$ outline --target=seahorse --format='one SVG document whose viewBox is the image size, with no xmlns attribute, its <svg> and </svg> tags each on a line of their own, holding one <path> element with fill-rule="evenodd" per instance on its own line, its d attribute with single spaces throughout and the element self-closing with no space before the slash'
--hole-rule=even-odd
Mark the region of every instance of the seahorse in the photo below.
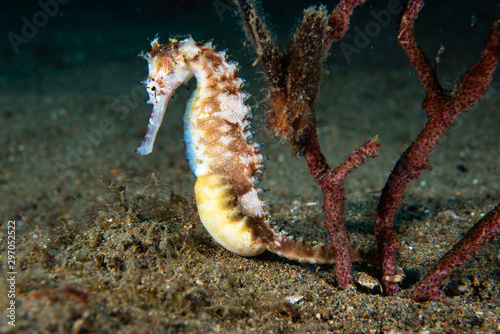
<svg viewBox="0 0 500 334">
<path fill-rule="evenodd" d="M 236 76 L 237 65 L 225 60 L 225 54 L 215 51 L 211 45 L 198 43 L 189 37 L 181 41 L 170 39 L 167 45 L 160 44 L 157 38 L 153 40 L 150 51 L 142 55 L 149 63 L 149 77 L 144 83 L 150 97 L 149 103 L 153 103 L 153 110 L 145 137 L 137 152 L 142 155 L 148 154 L 152 151 L 155 139 L 169 100 L 179 86 L 186 83 L 194 76 L 197 81 L 197 87 L 187 105 L 183 120 L 185 149 L 190 170 L 197 178 L 195 185 L 195 197 L 201 222 L 216 241 L 229 251 L 242 256 L 253 256 L 262 253 L 266 248 L 264 242 L 253 231 L 250 224 L 252 219 L 263 219 L 265 215 L 265 203 L 258 198 L 258 190 L 254 185 L 256 179 L 255 174 L 262 171 L 264 158 L 259 150 L 259 145 L 250 141 L 252 134 L 249 123 L 250 109 L 244 102 L 248 96 L 242 89 L 242 80 Z"/>
<path fill-rule="evenodd" d="M 197 177 L 194 192 L 200 220 L 206 229 L 221 246 L 234 253 L 243 256 L 254 256 L 268 250 L 291 259 L 303 262 L 320 263 L 335 263 L 335 256 L 333 248 L 306 244 L 301 241 L 292 239 L 272 228 L 267 220 L 267 204 L 257 196 L 262 190 L 255 187 L 256 175 L 263 171 L 264 156 L 260 153 L 259 144 L 252 142 L 251 109 L 244 104 L 249 95 L 242 90 L 243 81 L 236 76 L 237 64 L 228 61 L 224 52 L 217 52 L 210 43 L 204 44 L 196 42 L 190 37 L 183 40 L 170 39 L 168 44 L 160 44 L 157 38 L 152 41 L 150 51 L 141 53 L 142 57 L 148 61 L 149 75 L 143 83 L 146 87 L 150 98 L 147 102 L 154 105 L 144 140 L 136 150 L 141 156 L 152 152 L 155 139 L 164 116 L 169 101 L 179 86 L 187 83 L 194 76 L 197 81 L 197 87 L 189 101 L 183 119 L 184 141 L 187 159 L 191 172 Z"/>
</svg>

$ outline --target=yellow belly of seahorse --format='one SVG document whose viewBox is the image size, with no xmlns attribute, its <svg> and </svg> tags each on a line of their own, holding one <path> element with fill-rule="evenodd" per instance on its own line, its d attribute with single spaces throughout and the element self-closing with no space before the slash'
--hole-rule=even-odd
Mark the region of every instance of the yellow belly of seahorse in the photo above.
<svg viewBox="0 0 500 334">
<path fill-rule="evenodd" d="M 260 238 L 256 237 L 250 225 L 250 218 L 242 214 L 238 206 L 230 184 L 220 175 L 210 174 L 198 177 L 196 181 L 194 190 L 200 219 L 204 226 L 213 238 L 222 246 L 226 249 L 240 256 L 254 256 L 260 254 L 266 250 L 266 246 Z"/>
</svg>

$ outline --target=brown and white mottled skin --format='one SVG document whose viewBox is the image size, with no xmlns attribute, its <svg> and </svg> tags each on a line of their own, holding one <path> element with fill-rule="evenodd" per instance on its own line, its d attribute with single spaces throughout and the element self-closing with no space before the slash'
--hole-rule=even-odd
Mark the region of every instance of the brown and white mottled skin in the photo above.
<svg viewBox="0 0 500 334">
<path fill-rule="evenodd" d="M 149 62 L 149 78 L 144 82 L 150 96 L 149 102 L 154 105 L 145 139 L 137 151 L 141 155 L 149 154 L 152 150 L 156 135 L 163 118 L 169 99 L 181 84 L 186 84 L 194 76 L 197 80 L 197 87 L 188 104 L 184 117 L 184 139 L 187 157 L 191 170 L 196 177 L 195 194 L 200 220 L 215 240 L 226 249 L 236 254 L 244 256 L 255 256 L 267 249 L 262 239 L 255 235 L 253 220 L 263 221 L 266 214 L 263 203 L 258 197 L 258 191 L 254 185 L 256 173 L 262 170 L 263 160 L 257 145 L 248 139 L 253 135 L 248 129 L 250 110 L 244 103 L 247 96 L 241 89 L 242 81 L 236 76 L 237 66 L 227 61 L 224 54 L 214 50 L 210 44 L 200 44 L 189 37 L 181 41 L 170 39 L 169 43 L 161 45 L 156 38 L 152 43 L 151 51 L 141 54 Z"/>
</svg>

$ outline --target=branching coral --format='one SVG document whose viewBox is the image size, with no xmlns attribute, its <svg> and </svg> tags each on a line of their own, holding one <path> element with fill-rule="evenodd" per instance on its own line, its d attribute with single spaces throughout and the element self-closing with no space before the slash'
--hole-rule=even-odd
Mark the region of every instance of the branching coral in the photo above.
<svg viewBox="0 0 500 334">
<path fill-rule="evenodd" d="M 316 131 L 315 106 L 323 70 L 323 62 L 332 43 L 341 40 L 349 27 L 349 19 L 355 7 L 366 2 L 362 0 L 343 0 L 328 17 L 325 7 L 312 7 L 304 11 L 304 17 L 294 36 L 293 44 L 287 53 L 281 54 L 273 41 L 272 36 L 250 0 L 236 0 L 244 28 L 256 51 L 258 59 L 269 86 L 270 100 L 267 128 L 281 137 L 290 141 L 292 152 L 303 156 L 314 179 L 321 187 L 324 197 L 325 224 L 330 232 L 332 243 L 328 246 L 334 248 L 337 255 L 335 270 L 339 286 L 346 286 L 352 282 L 351 261 L 344 224 L 343 207 L 345 201 L 343 180 L 370 157 L 377 157 L 379 145 L 376 138 L 365 143 L 351 154 L 339 167 L 332 169 L 327 163 L 318 143 Z M 378 245 L 377 258 L 374 262 L 382 267 L 382 280 L 386 294 L 396 294 L 399 289 L 397 284 L 405 275 L 397 266 L 393 256 L 399 247 L 399 241 L 392 231 L 393 220 L 408 183 L 420 176 L 420 171 L 429 168 L 429 156 L 457 115 L 471 106 L 483 96 L 490 82 L 498 60 L 500 38 L 499 21 L 494 23 L 479 61 L 467 71 L 450 91 L 441 87 L 435 70 L 416 42 L 413 33 L 414 22 L 423 6 L 423 0 L 411 0 L 403 12 L 398 25 L 398 40 L 422 82 L 427 95 L 423 105 L 428 117 L 428 123 L 417 138 L 401 156 L 394 168 L 382 192 L 376 214 L 376 224 L 375 233 Z M 438 285 L 482 245 L 497 237 L 500 229 L 498 206 L 473 227 L 461 242 L 441 260 L 434 270 L 407 295 L 411 298 L 425 300 L 439 296 Z"/>
<path fill-rule="evenodd" d="M 482 98 L 487 89 L 497 65 L 500 48 L 500 20 L 494 23 L 478 62 L 471 66 L 451 90 L 445 90 L 439 83 L 435 69 L 416 42 L 413 33 L 415 21 L 424 4 L 423 0 L 411 0 L 401 16 L 398 26 L 398 40 L 401 47 L 406 53 L 426 92 L 426 97 L 422 105 L 427 114 L 428 122 L 417 138 L 400 157 L 387 181 L 382 193 L 376 213 L 376 234 L 379 250 L 383 261 L 382 268 L 384 277 L 392 277 L 397 273 L 393 255 L 399 243 L 392 232 L 392 224 L 407 184 L 420 175 L 420 171 L 429 168 L 429 155 L 457 116 Z M 494 239 L 500 232 L 499 205 L 468 232 L 462 241 L 454 247 L 410 294 L 413 299 L 428 299 L 439 295 L 438 286 L 451 272 L 462 264 L 482 245 Z M 386 294 L 395 294 L 398 290 L 397 285 L 388 278 L 384 282 Z"/>
</svg>

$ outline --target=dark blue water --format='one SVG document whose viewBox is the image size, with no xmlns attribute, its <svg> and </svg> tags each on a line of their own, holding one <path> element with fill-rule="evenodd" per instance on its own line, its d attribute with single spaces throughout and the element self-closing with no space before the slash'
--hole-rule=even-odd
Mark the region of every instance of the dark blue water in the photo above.
<svg viewBox="0 0 500 334">
<path fill-rule="evenodd" d="M 198 41 L 213 39 L 220 48 L 231 48 L 230 53 L 237 56 L 239 62 L 252 61 L 239 55 L 247 51 L 241 47 L 245 39 L 235 12 L 235 7 L 230 0 L 180 1 L 108 1 L 103 2 L 74 0 L 56 1 L 10 1 L 3 1 L 0 16 L 0 29 L 2 36 L 0 47 L 2 83 L 11 86 L 17 79 L 35 76 L 40 71 L 80 68 L 92 63 L 105 65 L 110 62 L 129 61 L 140 51 L 148 47 L 146 42 L 157 34 L 165 40 L 169 37 L 190 34 Z M 417 25 L 418 38 L 430 52 L 436 52 L 442 42 L 453 53 L 456 47 L 464 56 L 480 47 L 491 22 L 500 15 L 499 1 L 491 0 L 477 1 L 429 1 L 422 13 Z M 371 0 L 357 10 L 352 18 L 352 28 L 343 41 L 354 46 L 356 34 L 368 33 L 368 38 L 358 37 L 362 43 L 357 52 L 348 55 L 335 44 L 331 50 L 336 54 L 330 60 L 342 65 L 361 63 L 368 65 L 385 60 L 398 52 L 395 40 L 395 23 L 398 16 L 390 9 L 387 1 Z M 312 1 L 262 1 L 261 6 L 268 14 L 271 29 L 279 36 L 281 46 L 286 47 L 288 38 L 304 8 L 316 3 Z M 329 1 L 324 4 L 332 10 L 337 1 Z M 400 1 L 391 1 L 391 8 L 400 8 Z M 386 22 L 386 13 L 390 14 Z"/>
</svg>

